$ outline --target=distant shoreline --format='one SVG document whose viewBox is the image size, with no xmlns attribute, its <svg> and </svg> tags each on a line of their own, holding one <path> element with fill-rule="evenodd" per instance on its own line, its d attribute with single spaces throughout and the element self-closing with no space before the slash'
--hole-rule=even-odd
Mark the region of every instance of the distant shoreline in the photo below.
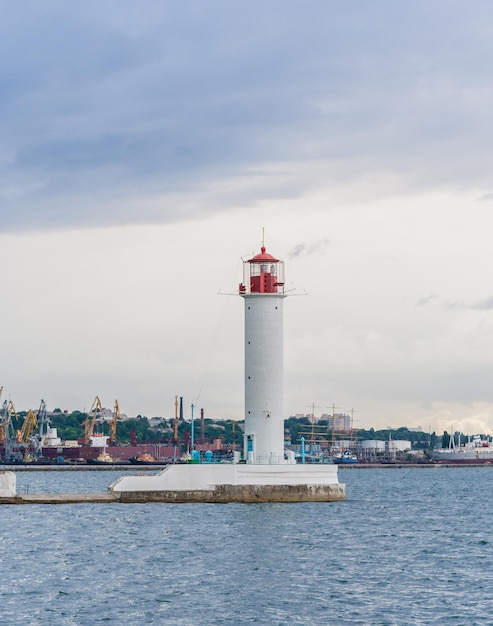
<svg viewBox="0 0 493 626">
<path fill-rule="evenodd" d="M 130 464 L 126 465 L 107 463 L 109 464 L 90 465 L 64 465 L 60 464 L 46 465 L 32 465 L 28 464 L 0 465 L 0 471 L 12 471 L 16 472 L 33 471 L 133 471 L 159 471 L 165 468 L 168 464 L 156 465 L 144 465 L 146 464 L 134 465 Z M 443 468 L 463 468 L 480 467 L 493 468 L 493 463 L 385 463 L 381 464 L 375 463 L 371 464 L 367 463 L 354 463 L 350 464 L 338 464 L 340 470 L 386 469 L 398 469 L 415 468 L 430 469 Z"/>
</svg>

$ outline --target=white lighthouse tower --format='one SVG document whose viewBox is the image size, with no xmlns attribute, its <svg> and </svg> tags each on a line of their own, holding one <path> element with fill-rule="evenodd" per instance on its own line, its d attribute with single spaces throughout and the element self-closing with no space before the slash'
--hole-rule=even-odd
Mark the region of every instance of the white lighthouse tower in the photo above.
<svg viewBox="0 0 493 626">
<path fill-rule="evenodd" d="M 283 305 L 285 296 L 284 291 L 284 263 L 266 252 L 266 248 L 262 246 L 260 253 L 243 263 L 243 283 L 240 284 L 239 291 L 245 302 L 245 410 L 244 457 L 247 463 L 270 464 L 284 464 L 283 364 Z"/>
<path fill-rule="evenodd" d="M 283 331 L 284 263 L 267 253 L 263 245 L 260 253 L 244 262 L 244 276 L 238 292 L 245 300 L 245 404 L 244 453 L 242 460 L 236 454 L 230 463 L 202 463 L 169 465 L 156 475 L 122 476 L 110 486 L 110 490 L 121 502 L 261 502 L 270 501 L 291 502 L 336 501 L 345 499 L 345 485 L 339 483 L 337 464 L 296 464 L 293 452 L 286 460 L 284 453 L 283 368 Z"/>
</svg>

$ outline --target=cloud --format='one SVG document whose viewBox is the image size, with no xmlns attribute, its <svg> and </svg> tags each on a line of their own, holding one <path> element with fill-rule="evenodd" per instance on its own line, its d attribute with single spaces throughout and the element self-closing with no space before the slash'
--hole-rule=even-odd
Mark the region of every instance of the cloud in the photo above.
<svg viewBox="0 0 493 626">
<path fill-rule="evenodd" d="M 234 3 L 224 0 L 145 1 L 145 10 L 130 0 L 75 3 L 27 0 L 20 6 L 4 3 L 0 28 L 0 229 L 4 323 L 7 359 L 2 382 L 26 406 L 44 396 L 68 407 L 85 399 L 127 390 L 128 412 L 160 414 L 164 397 L 186 394 L 201 365 L 218 288 L 233 293 L 242 277 L 224 277 L 258 241 L 261 225 L 267 229 L 269 252 L 286 260 L 286 275 L 308 298 L 289 298 L 286 307 L 286 406 L 295 413 L 311 402 L 356 407 L 364 424 L 372 414 L 385 425 L 398 419 L 433 417 L 430 406 L 468 417 L 475 402 L 491 415 L 492 300 L 484 296 L 491 259 L 491 162 L 493 158 L 491 69 L 493 6 L 484 0 L 474 4 L 416 1 L 411 12 L 391 0 L 336 2 L 280 0 Z M 212 410 L 242 415 L 240 316 L 225 323 L 229 333 L 205 391 Z"/>
<path fill-rule="evenodd" d="M 418 299 L 416 304 L 419 306 L 424 306 L 428 304 L 439 297 L 435 294 L 432 294 L 428 296 Z"/>
<path fill-rule="evenodd" d="M 493 104 L 491 91 L 485 87 L 492 42 L 468 10 L 457 5 L 444 12 L 441 4 L 415 3 L 412 16 L 387 1 L 347 5 L 314 1 L 305 6 L 291 1 L 256 2 L 240 7 L 218 0 L 207 4 L 188 0 L 178 5 L 149 1 L 143 13 L 130 1 L 69 5 L 54 0 L 40 5 L 31 2 L 29 12 L 13 6 L 4 9 L 0 31 L 0 67 L 3 77 L 0 110 L 2 181 L 0 188 L 0 229 L 16 229 L 102 226 L 125 223 L 166 222 L 209 214 L 217 189 L 240 177 L 248 181 L 260 164 L 267 172 L 273 163 L 290 172 L 291 185 L 284 188 L 285 175 L 265 195 L 265 188 L 232 187 L 230 208 L 263 201 L 267 198 L 304 195 L 310 190 L 381 175 L 406 172 L 400 182 L 413 190 L 450 185 L 486 185 L 491 141 L 487 114 Z M 303 171 L 289 165 L 300 162 L 326 163 L 318 179 L 304 177 Z M 160 212 L 155 210 L 156 198 L 178 201 L 181 194 L 197 197 L 177 210 L 165 202 Z M 480 2 L 477 10 L 486 24 L 493 14 L 489 3 Z M 455 40 L 456 24 L 461 23 L 461 47 Z M 218 212 L 229 210 L 225 204 L 216 202 Z M 202 206 L 204 188 L 210 202 Z"/>
<path fill-rule="evenodd" d="M 471 303 L 468 303 L 464 301 L 449 302 L 445 305 L 446 309 L 459 311 L 462 310 L 485 311 L 493 310 L 493 296 Z"/>
<path fill-rule="evenodd" d="M 309 256 L 315 254 L 323 254 L 326 252 L 329 245 L 329 240 L 325 239 L 308 244 L 304 243 L 298 244 L 287 253 L 288 258 L 293 259 L 299 257 L 305 256 Z"/>
<path fill-rule="evenodd" d="M 488 193 L 476 198 L 476 201 L 482 202 L 485 201 L 489 201 L 493 200 L 493 193 Z"/>
<path fill-rule="evenodd" d="M 492 310 L 493 308 L 493 296 L 491 296 L 483 300 L 477 302 L 469 306 L 470 309 L 484 311 Z"/>
</svg>

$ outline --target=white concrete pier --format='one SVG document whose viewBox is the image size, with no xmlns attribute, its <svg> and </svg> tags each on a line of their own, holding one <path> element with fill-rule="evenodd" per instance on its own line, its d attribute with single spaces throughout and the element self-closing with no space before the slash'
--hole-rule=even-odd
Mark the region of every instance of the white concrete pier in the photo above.
<svg viewBox="0 0 493 626">
<path fill-rule="evenodd" d="M 345 486 L 338 482 L 336 465 L 310 465 L 216 464 L 198 464 L 170 465 L 156 475 L 136 476 L 125 476 L 118 479 L 110 486 L 110 492 L 118 496 L 121 501 L 207 502 L 250 502 L 273 501 L 283 502 L 320 501 L 336 501 L 345 499 Z"/>
</svg>

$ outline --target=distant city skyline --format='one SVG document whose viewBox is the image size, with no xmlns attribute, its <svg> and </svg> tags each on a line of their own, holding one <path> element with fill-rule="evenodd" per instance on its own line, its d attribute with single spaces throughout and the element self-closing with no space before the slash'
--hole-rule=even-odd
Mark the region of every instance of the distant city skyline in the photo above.
<svg viewBox="0 0 493 626">
<path fill-rule="evenodd" d="M 298 413 L 286 416 L 284 420 L 294 419 L 307 419 L 318 425 L 322 422 L 330 429 L 341 431 L 356 430 L 366 430 L 393 431 L 403 429 L 412 432 L 424 433 L 426 432 L 440 436 L 443 432 L 454 433 L 460 432 L 467 436 L 482 434 L 490 435 L 490 432 L 464 431 L 460 428 L 445 428 L 440 433 L 430 428 L 426 431 L 420 426 L 414 427 L 389 425 L 377 427 L 371 424 L 360 426 L 356 425 L 351 415 L 342 413 L 332 415 L 323 413 L 314 417 L 312 413 Z M 122 421 L 131 420 L 142 417 L 146 419 L 151 423 L 157 423 L 163 420 L 170 422 L 174 422 L 175 416 L 170 414 L 152 415 L 147 415 L 141 412 L 130 415 L 122 412 L 119 417 Z M 226 417 L 220 417 L 213 415 L 205 415 L 204 407 L 195 407 L 194 424 L 201 421 L 200 413 L 204 409 L 204 418 L 215 423 L 223 421 L 229 422 L 234 421 L 241 424 L 245 420 Z M 89 409 L 63 409 L 57 406 L 53 409 L 48 409 L 46 413 L 49 418 L 62 414 L 69 415 L 73 412 L 90 413 Z M 113 409 L 103 406 L 102 422 L 110 422 L 113 417 Z M 21 417 L 30 410 L 36 413 L 36 409 L 21 409 L 15 407 L 17 414 Z M 190 415 L 184 415 L 183 421 L 190 424 L 192 419 Z"/>
</svg>

